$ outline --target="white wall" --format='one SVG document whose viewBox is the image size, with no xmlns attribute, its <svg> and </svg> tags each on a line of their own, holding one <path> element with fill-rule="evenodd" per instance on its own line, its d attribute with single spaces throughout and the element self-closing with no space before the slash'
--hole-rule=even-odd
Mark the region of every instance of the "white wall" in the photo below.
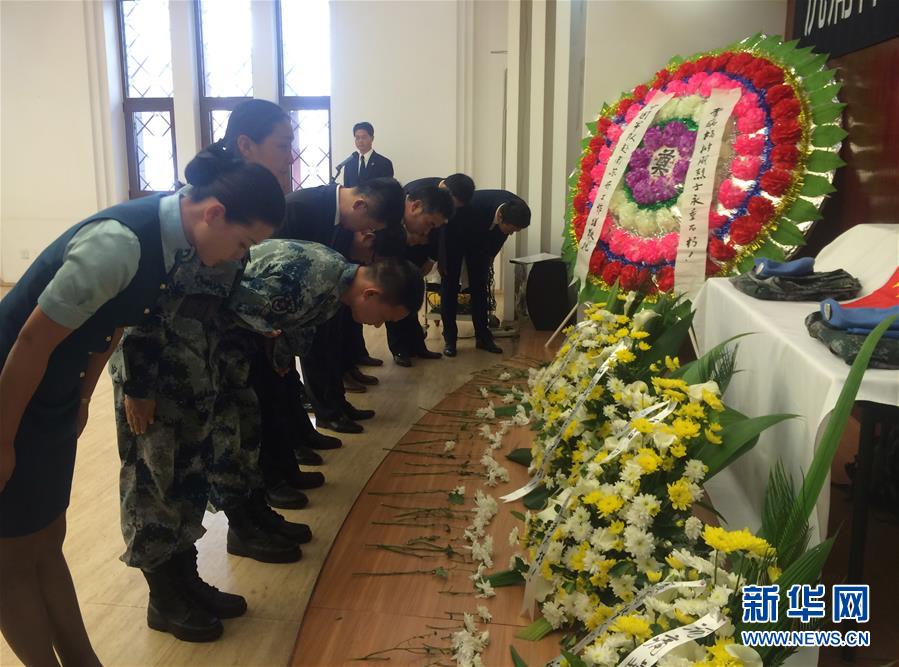
<svg viewBox="0 0 899 667">
<path fill-rule="evenodd" d="M 425 176 L 444 175 L 454 172 L 457 161 L 457 5 L 453 0 L 419 2 L 340 0 L 332 3 L 331 26 L 332 73 L 331 114 L 332 157 L 335 164 L 354 151 L 352 125 L 363 120 L 371 122 L 375 129 L 374 149 L 393 160 L 396 178 L 402 182 Z"/>
<path fill-rule="evenodd" d="M 0 5 L 0 56 L 2 60 L 0 100 L 0 132 L 2 136 L 0 196 L 1 235 L 0 278 L 5 281 L 17 280 L 36 254 L 71 224 L 98 210 L 98 198 L 83 6 L 80 2 L 33 2 L 4 0 Z"/>
<path fill-rule="evenodd" d="M 473 161 L 471 175 L 479 189 L 496 189 L 502 187 L 502 173 L 503 151 L 502 138 L 504 118 L 504 81 L 506 68 L 507 32 L 507 20 L 508 10 L 506 0 L 481 0 L 474 3 L 474 37 L 473 100 L 474 108 L 472 128 L 473 138 Z"/>
</svg>

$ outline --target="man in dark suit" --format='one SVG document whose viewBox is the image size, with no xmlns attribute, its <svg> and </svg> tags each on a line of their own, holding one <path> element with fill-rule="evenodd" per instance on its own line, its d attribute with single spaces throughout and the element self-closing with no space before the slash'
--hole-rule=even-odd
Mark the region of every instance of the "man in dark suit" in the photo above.
<svg viewBox="0 0 899 667">
<path fill-rule="evenodd" d="M 356 186 L 375 178 L 394 177 L 394 168 L 390 159 L 374 151 L 372 147 L 374 135 L 373 127 L 371 123 L 363 121 L 353 126 L 354 141 L 357 151 L 344 169 L 344 184 L 348 187 Z"/>
<path fill-rule="evenodd" d="M 445 356 L 456 357 L 457 326 L 456 315 L 460 273 L 463 260 L 467 267 L 471 297 L 472 320 L 475 329 L 476 347 L 494 353 L 502 353 L 502 349 L 496 345 L 489 329 L 487 312 L 489 267 L 509 236 L 530 224 L 531 212 L 526 203 L 515 194 L 502 190 L 476 190 L 469 205 L 459 210 L 444 230 L 445 264 L 441 286 L 441 313 L 444 326 Z"/>
<path fill-rule="evenodd" d="M 401 185 L 393 179 L 384 178 L 351 188 L 333 184 L 300 190 L 288 195 L 285 222 L 275 235 L 282 238 L 317 242 L 332 248 L 349 258 L 352 252 L 354 233 L 371 232 L 400 224 L 404 209 L 404 195 Z M 261 402 L 263 437 L 262 447 L 277 452 L 266 459 L 273 461 L 285 461 L 286 438 L 299 436 L 308 446 L 320 449 L 340 447 L 340 440 L 316 434 L 308 422 L 299 397 L 300 381 L 295 369 L 280 377 L 268 364 L 261 364 L 255 379 L 257 394 L 267 398 Z M 317 329 L 308 355 L 302 359 L 306 390 L 315 410 L 319 427 L 335 429 L 335 424 L 345 420 L 350 432 L 362 432 L 362 427 L 343 416 L 349 411 L 356 419 L 373 417 L 374 412 L 357 410 L 345 400 L 338 362 L 341 344 L 339 318 L 335 317 Z M 307 501 L 288 477 L 280 485 L 271 481 L 278 471 L 267 470 L 268 498 L 272 506 L 282 508 L 301 508 Z"/>
<path fill-rule="evenodd" d="M 459 208 L 466 206 L 472 197 L 475 188 L 473 180 L 465 174 L 457 173 L 444 178 L 436 177 L 422 178 L 409 182 L 404 188 L 407 194 L 404 223 L 407 233 L 407 247 L 404 255 L 407 260 L 420 267 L 423 277 L 429 273 L 435 262 L 443 268 L 440 261 L 443 223 L 435 225 L 440 219 L 433 214 L 440 211 L 449 221 Z M 426 359 L 436 359 L 441 357 L 440 353 L 428 351 L 425 343 L 424 334 L 416 313 L 412 313 L 401 321 L 386 323 L 388 344 L 396 364 L 403 367 L 412 367 L 412 357 Z M 450 195 L 448 202 L 438 203 L 440 191 Z M 453 206 L 447 210 L 447 203 Z"/>
</svg>

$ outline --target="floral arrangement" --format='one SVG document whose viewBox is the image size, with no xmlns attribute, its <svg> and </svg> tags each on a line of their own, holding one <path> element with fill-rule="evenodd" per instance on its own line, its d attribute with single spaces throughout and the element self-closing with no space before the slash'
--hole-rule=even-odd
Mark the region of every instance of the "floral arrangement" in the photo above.
<svg viewBox="0 0 899 667">
<path fill-rule="evenodd" d="M 755 255 L 783 259 L 786 251 L 805 242 L 803 235 L 820 216 L 818 209 L 825 195 L 833 191 L 831 182 L 834 170 L 843 164 L 836 154 L 846 133 L 839 125 L 843 105 L 836 100 L 840 85 L 825 64 L 827 56 L 796 48 L 796 42 L 782 43 L 780 38 L 757 35 L 718 51 L 697 54 L 685 60 L 677 57 L 651 79 L 602 109 L 596 122 L 589 124 L 580 165 L 570 181 L 566 237 L 563 254 L 573 266 L 578 245 L 608 163 L 625 128 L 660 92 L 673 95 L 654 117 L 640 144 L 630 154 L 623 177 L 612 195 L 589 266 L 590 300 L 596 300 L 618 280 L 624 290 L 638 289 L 649 295 L 672 291 L 682 217 L 688 203 L 684 183 L 693 155 L 700 115 L 713 90 L 739 89 L 739 97 L 723 134 L 718 164 L 714 166 L 714 199 L 709 210 L 706 276 L 720 276 L 749 268 Z"/>
<path fill-rule="evenodd" d="M 693 513 L 702 496 L 701 484 L 745 450 L 765 427 L 789 416 L 777 415 L 750 420 L 731 414 L 721 401 L 721 391 L 733 370 L 732 358 L 722 346 L 683 368 L 668 354 L 665 364 L 650 363 L 647 378 L 620 385 L 614 375 L 619 371 L 633 372 L 632 358 L 621 359 L 603 374 L 605 384 L 602 393 L 583 385 L 581 363 L 595 372 L 599 364 L 620 354 L 622 340 L 640 343 L 633 317 L 625 322 L 620 299 L 615 294 L 608 307 L 588 306 L 586 322 L 572 331 L 552 364 L 531 374 L 529 400 L 532 427 L 539 431 L 560 420 L 549 418 L 555 409 L 551 395 L 559 376 L 593 396 L 579 426 L 564 435 L 572 455 L 560 457 L 570 469 L 565 470 L 555 458 L 556 472 L 548 478 L 558 482 L 551 496 L 524 517 L 524 530 L 509 536 L 525 550 L 510 570 L 485 577 L 495 586 L 525 582 L 525 606 L 538 602 L 542 616 L 520 637 L 537 640 L 555 629 L 565 630 L 559 666 L 619 665 L 650 639 L 690 625 L 692 639 L 669 652 L 653 653 L 660 667 L 729 665 L 780 666 L 793 648 L 741 646 L 741 589 L 747 585 L 779 584 L 781 588 L 817 582 L 833 540 L 808 548 L 808 521 L 826 477 L 870 354 L 888 323 L 882 324 L 867 340 L 853 367 L 815 457 L 798 491 L 779 465 L 771 473 L 759 533 L 709 526 Z M 796 623 L 781 609 L 779 621 L 752 629 L 790 629 Z M 539 461 L 545 437 L 540 433 L 530 463 Z M 666 347 L 668 341 L 658 337 L 652 347 Z M 513 650 L 515 666 L 525 665 Z M 599 414 L 590 408 L 606 401 Z"/>
</svg>

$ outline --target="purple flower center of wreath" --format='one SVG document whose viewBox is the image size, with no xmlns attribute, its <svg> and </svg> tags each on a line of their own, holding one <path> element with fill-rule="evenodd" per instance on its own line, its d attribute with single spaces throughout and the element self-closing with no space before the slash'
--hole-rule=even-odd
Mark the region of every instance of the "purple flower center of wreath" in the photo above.
<svg viewBox="0 0 899 667">
<path fill-rule="evenodd" d="M 687 172 L 695 141 L 695 133 L 684 122 L 673 120 L 661 126 L 654 126 L 648 129 L 640 146 L 633 153 L 630 159 L 625 180 L 631 191 L 634 200 L 638 205 L 647 206 L 666 201 L 678 195 L 678 189 L 683 183 Z"/>
</svg>

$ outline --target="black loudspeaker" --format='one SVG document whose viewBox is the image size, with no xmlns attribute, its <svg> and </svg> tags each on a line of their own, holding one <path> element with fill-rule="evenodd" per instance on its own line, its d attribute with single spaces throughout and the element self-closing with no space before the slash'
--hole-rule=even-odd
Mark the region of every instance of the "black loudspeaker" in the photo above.
<svg viewBox="0 0 899 667">
<path fill-rule="evenodd" d="M 526 285 L 526 304 L 530 318 L 536 330 L 543 331 L 554 331 L 569 312 L 573 303 L 568 288 L 568 277 L 566 265 L 561 259 L 538 262 L 531 267 Z"/>
</svg>

